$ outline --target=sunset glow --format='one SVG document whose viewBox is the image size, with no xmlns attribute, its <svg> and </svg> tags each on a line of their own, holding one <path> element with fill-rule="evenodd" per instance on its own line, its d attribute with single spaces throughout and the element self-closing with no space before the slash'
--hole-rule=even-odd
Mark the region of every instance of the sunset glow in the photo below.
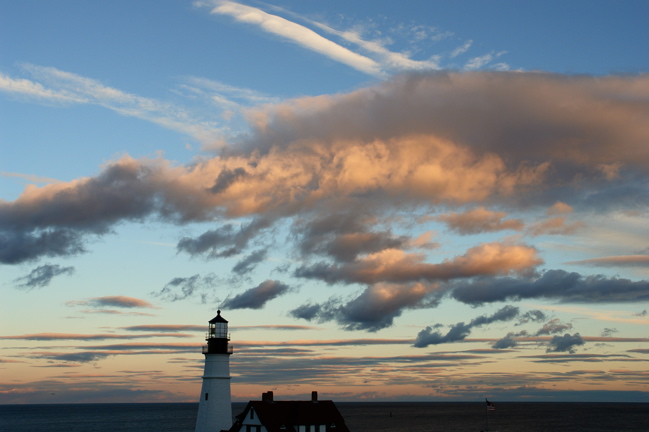
<svg viewBox="0 0 649 432">
<path fill-rule="evenodd" d="M 0 64 L 1 147 L 0 188 L 0 258 L 2 301 L 0 341 L 0 403 L 196 402 L 199 395 L 207 324 L 219 308 L 230 324 L 232 399 L 244 402 L 272 389 L 283 398 L 304 397 L 316 389 L 323 399 L 346 401 L 454 401 L 479 400 L 649 402 L 649 67 L 647 51 L 649 5 L 642 2 L 513 2 L 404 2 L 196 1 L 62 2 L 6 2 L 0 8 L 0 37 L 7 43 Z"/>
</svg>

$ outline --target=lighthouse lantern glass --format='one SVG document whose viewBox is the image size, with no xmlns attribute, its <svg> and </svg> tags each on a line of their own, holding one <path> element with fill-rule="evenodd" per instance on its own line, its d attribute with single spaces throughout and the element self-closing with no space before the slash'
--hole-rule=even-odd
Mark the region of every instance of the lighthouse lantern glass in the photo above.
<svg viewBox="0 0 649 432">
<path fill-rule="evenodd" d="M 218 322 L 216 323 L 210 323 L 209 329 L 210 331 L 209 337 L 211 338 L 228 339 L 228 323 L 222 323 Z"/>
</svg>

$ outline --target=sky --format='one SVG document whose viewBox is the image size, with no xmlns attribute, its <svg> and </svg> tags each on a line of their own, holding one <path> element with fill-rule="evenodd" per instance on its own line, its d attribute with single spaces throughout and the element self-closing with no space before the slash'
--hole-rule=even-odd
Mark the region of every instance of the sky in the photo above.
<svg viewBox="0 0 649 432">
<path fill-rule="evenodd" d="M 0 1 L 0 403 L 197 402 L 200 390 L 206 327 L 219 308 L 230 324 L 233 401 L 257 399 L 271 389 L 278 399 L 307 398 L 312 390 L 333 401 L 563 401 L 649 402 L 649 59 L 648 2 L 480 1 L 315 1 L 121 0 L 109 1 Z"/>
</svg>

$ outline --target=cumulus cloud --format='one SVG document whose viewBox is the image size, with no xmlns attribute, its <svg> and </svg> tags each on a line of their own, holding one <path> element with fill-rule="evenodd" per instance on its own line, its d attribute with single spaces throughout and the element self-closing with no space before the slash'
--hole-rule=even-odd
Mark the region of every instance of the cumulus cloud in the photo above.
<svg viewBox="0 0 649 432">
<path fill-rule="evenodd" d="M 583 339 L 578 332 L 573 335 L 567 333 L 562 336 L 554 336 L 551 340 L 548 345 L 547 352 L 565 352 L 574 353 L 576 346 L 584 345 L 585 343 Z"/>
<path fill-rule="evenodd" d="M 586 225 L 584 222 L 580 221 L 569 223 L 567 222 L 565 217 L 559 216 L 540 221 L 530 225 L 527 229 L 528 233 L 533 236 L 546 235 L 566 235 L 574 233 L 580 229 L 584 228 Z"/>
<path fill-rule="evenodd" d="M 255 251 L 245 257 L 241 260 L 233 267 L 232 271 L 237 274 L 242 275 L 246 274 L 250 272 L 261 262 L 266 259 L 267 252 L 264 248 L 259 250 Z"/>
<path fill-rule="evenodd" d="M 546 320 L 546 315 L 540 310 L 530 310 L 520 315 L 518 321 L 517 325 L 521 325 L 530 322 L 540 322 Z"/>
<path fill-rule="evenodd" d="M 67 229 L 48 229 L 46 230 L 34 229 L 30 233 L 16 232 L 0 232 L 0 238 L 2 245 L 0 248 L 0 262 L 6 264 L 14 264 L 32 261 L 42 257 L 58 257 L 73 256 L 86 251 L 83 245 L 83 234 Z"/>
<path fill-rule="evenodd" d="M 232 298 L 225 300 L 222 305 L 223 308 L 232 309 L 261 309 L 269 301 L 287 293 L 292 289 L 287 285 L 275 280 L 266 280 L 257 286 L 246 291 Z"/>
<path fill-rule="evenodd" d="M 500 339 L 493 344 L 491 348 L 498 349 L 504 349 L 513 348 L 517 346 L 518 344 L 514 337 L 513 338 L 513 334 L 509 334 L 504 337 L 505 338 Z"/>
<path fill-rule="evenodd" d="M 503 219 L 507 216 L 505 212 L 493 212 L 481 206 L 464 213 L 451 213 L 438 216 L 437 219 L 445 223 L 449 229 L 462 234 L 476 234 L 484 232 L 491 232 L 505 230 L 514 230 L 519 231 L 523 229 L 524 225 L 523 221 L 518 219 Z"/>
<path fill-rule="evenodd" d="M 177 248 L 179 252 L 185 252 L 193 256 L 204 256 L 207 258 L 215 258 L 228 257 L 241 253 L 252 239 L 270 225 L 270 221 L 266 218 L 256 218 L 238 227 L 232 224 L 227 224 L 217 229 L 208 231 L 195 238 L 184 237 L 178 241 Z"/>
<path fill-rule="evenodd" d="M 369 229 L 379 224 L 379 220 L 374 216 L 361 213 L 349 212 L 351 213 L 336 212 L 316 215 L 306 220 L 299 220 L 293 225 L 292 232 L 298 241 L 299 249 L 302 254 L 327 256 L 337 261 L 344 262 L 352 261 L 360 255 L 364 255 L 379 252 L 386 249 L 397 249 L 405 247 L 415 241 L 406 236 L 397 236 L 388 230 L 382 231 L 376 228 Z"/>
<path fill-rule="evenodd" d="M 519 308 L 509 305 L 507 305 L 490 316 L 483 315 L 473 319 L 467 324 L 460 322 L 452 326 L 445 335 L 433 327 L 429 326 L 422 330 L 418 333 L 413 346 L 419 348 L 423 348 L 428 346 L 464 340 L 470 333 L 473 328 L 497 322 L 508 321 L 512 320 L 519 315 Z"/>
<path fill-rule="evenodd" d="M 575 210 L 571 206 L 563 202 L 559 201 L 558 201 L 551 206 L 547 211 L 547 214 L 551 216 L 563 214 L 571 213 Z"/>
<path fill-rule="evenodd" d="M 516 245 L 495 242 L 482 244 L 469 249 L 464 255 L 436 264 L 426 263 L 424 254 L 408 253 L 394 249 L 387 249 L 377 253 L 368 255 L 354 262 L 343 264 L 329 264 L 322 262 L 314 265 L 299 267 L 294 274 L 299 277 L 320 279 L 329 283 L 346 282 L 350 283 L 411 282 L 424 280 L 435 281 L 486 275 L 511 274 L 526 274 L 543 261 L 537 256 L 535 248 L 524 245 Z"/>
<path fill-rule="evenodd" d="M 13 281 L 16 285 L 17 288 L 29 291 L 35 288 L 42 288 L 49 285 L 52 280 L 57 276 L 66 274 L 71 276 L 75 271 L 74 267 L 63 267 L 59 265 L 45 264 L 32 270 L 28 275 L 18 278 Z"/>
<path fill-rule="evenodd" d="M 601 197 L 610 187 L 633 186 L 627 193 L 640 193 L 641 187 L 625 181 L 629 172 L 646 172 L 649 156 L 644 149 L 649 127 L 639 108 L 648 77 L 574 77 L 537 73 L 439 73 L 401 76 L 372 87 L 341 95 L 299 99 L 251 113 L 251 136 L 217 157 L 182 167 L 163 161 L 125 158 L 108 164 L 97 177 L 27 188 L 16 201 L 0 203 L 0 233 L 10 241 L 0 255 L 5 263 L 83 252 L 86 236 L 106 234 L 115 223 L 126 220 L 136 221 L 155 216 L 174 223 L 265 215 L 271 222 L 315 210 L 347 204 L 347 214 L 361 205 L 373 208 L 411 203 L 431 205 L 544 203 L 580 198 L 590 189 Z M 197 241 L 181 241 L 178 249 L 193 254 L 223 255 L 228 249 L 212 248 L 235 235 L 234 226 Z M 596 165 L 613 161 L 622 165 L 616 181 L 604 179 Z M 622 198 L 617 194 L 610 194 L 605 202 Z M 605 103 L 607 110 L 595 109 Z"/>
<path fill-rule="evenodd" d="M 543 325 L 544 326 L 535 333 L 537 336 L 544 335 L 548 335 L 556 333 L 560 333 L 569 330 L 573 327 L 571 323 L 563 323 L 557 318 L 551 320 Z"/>
<path fill-rule="evenodd" d="M 249 112 L 250 132 L 216 155 L 181 166 L 162 159 L 136 159 L 126 156 L 106 164 L 96 176 L 26 188 L 17 199 L 0 203 L 0 263 L 13 264 L 86 252 L 90 240 L 110 234 L 118 223 L 154 220 L 176 225 L 208 221 L 213 227 L 198 236 L 183 236 L 177 243 L 178 252 L 206 259 L 239 257 L 233 272 L 250 272 L 280 227 L 291 230 L 287 242 L 300 260 L 292 268 L 294 276 L 337 284 L 363 284 L 357 298 L 338 299 L 296 312 L 312 319 L 331 318 L 346 326 L 376 329 L 389 324 L 406 309 L 437 304 L 440 290 L 468 304 L 531 298 L 587 302 L 647 300 L 648 282 L 549 270 L 537 275 L 542 252 L 521 240 L 526 232 L 511 214 L 546 213 L 530 234 L 567 234 L 578 228 L 583 210 L 617 211 L 645 209 L 648 162 L 649 121 L 646 98 L 649 76 L 597 77 L 515 72 L 437 73 L 406 74 L 347 94 L 299 98 Z M 417 239 L 405 234 L 425 215 L 429 220 L 444 214 L 444 223 L 471 234 L 511 229 L 521 232 L 515 241 L 490 241 L 447 255 L 415 250 Z M 198 296 L 204 301 L 214 295 L 213 276 L 172 279 L 157 295 L 172 301 Z M 372 299 L 379 314 L 364 309 L 360 299 Z M 85 83 L 99 92 L 103 88 Z"/>
<path fill-rule="evenodd" d="M 292 310 L 289 314 L 295 318 L 318 322 L 335 321 L 343 328 L 347 330 L 361 330 L 376 331 L 391 326 L 395 318 L 401 315 L 404 310 L 437 306 L 439 299 L 438 284 L 420 283 L 400 284 L 378 283 L 367 287 L 361 294 L 351 300 L 345 301 L 338 298 L 333 298 L 321 304 L 307 303 Z"/>
</svg>

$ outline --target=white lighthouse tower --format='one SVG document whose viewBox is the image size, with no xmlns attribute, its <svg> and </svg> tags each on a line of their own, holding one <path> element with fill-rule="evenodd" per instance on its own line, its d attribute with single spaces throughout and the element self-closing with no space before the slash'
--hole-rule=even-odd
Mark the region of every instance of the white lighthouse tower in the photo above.
<svg viewBox="0 0 649 432">
<path fill-rule="evenodd" d="M 222 317 L 219 309 L 216 317 L 209 321 L 209 330 L 206 338 L 207 344 L 202 350 L 205 357 L 205 363 L 200 400 L 195 432 L 219 432 L 223 430 L 229 430 L 232 425 L 232 415 L 230 381 L 229 364 L 229 357 L 232 353 L 232 349 L 228 343 L 230 339 L 228 332 L 228 321 Z"/>
</svg>

